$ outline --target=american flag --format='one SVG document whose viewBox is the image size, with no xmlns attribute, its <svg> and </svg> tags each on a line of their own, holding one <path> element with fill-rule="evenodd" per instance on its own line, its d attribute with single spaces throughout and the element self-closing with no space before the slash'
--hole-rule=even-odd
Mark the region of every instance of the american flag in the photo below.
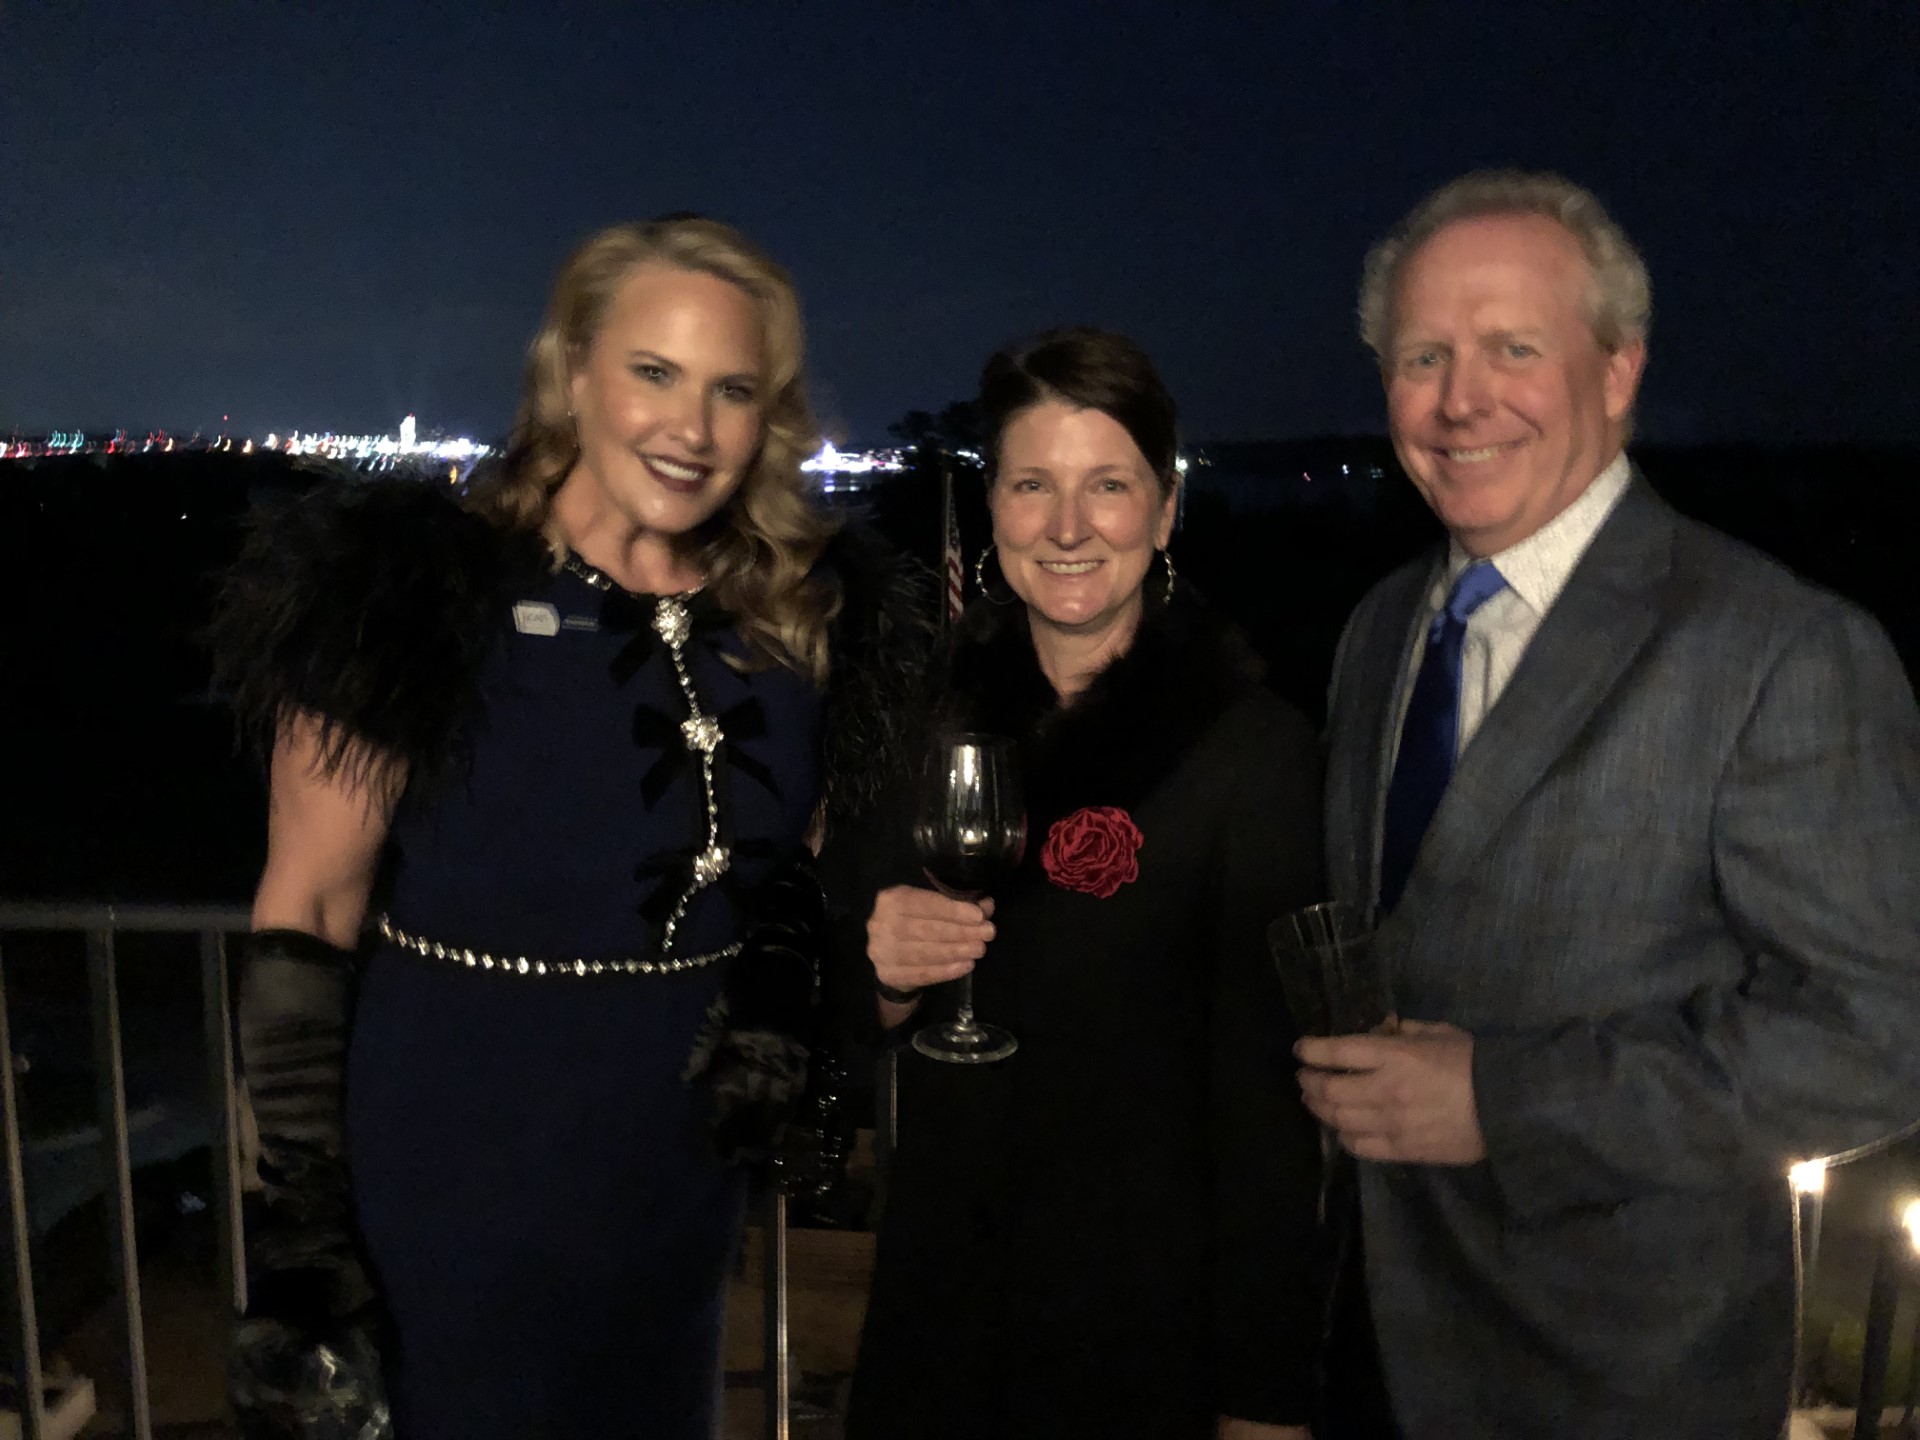
<svg viewBox="0 0 1920 1440">
<path fill-rule="evenodd" d="M 948 473 L 944 487 L 945 530 L 944 563 L 946 599 L 946 619 L 950 625 L 958 619 L 964 607 L 964 568 L 960 534 L 953 497 L 952 479 Z"/>
</svg>

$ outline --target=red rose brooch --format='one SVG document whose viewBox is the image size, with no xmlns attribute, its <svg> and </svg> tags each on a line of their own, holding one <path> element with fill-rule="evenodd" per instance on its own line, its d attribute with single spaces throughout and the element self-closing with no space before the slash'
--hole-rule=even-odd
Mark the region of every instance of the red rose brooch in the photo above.
<svg viewBox="0 0 1920 1440">
<path fill-rule="evenodd" d="M 1137 853 L 1145 839 L 1126 811 L 1117 807 L 1085 807 L 1052 823 L 1041 856 L 1042 869 L 1054 885 L 1104 898 L 1111 897 L 1122 886 L 1138 879 Z"/>
</svg>

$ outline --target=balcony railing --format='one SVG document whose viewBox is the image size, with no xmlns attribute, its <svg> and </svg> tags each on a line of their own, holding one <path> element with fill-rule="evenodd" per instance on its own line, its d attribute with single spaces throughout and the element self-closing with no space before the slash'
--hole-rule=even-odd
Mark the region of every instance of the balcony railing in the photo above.
<svg viewBox="0 0 1920 1440">
<path fill-rule="evenodd" d="M 212 1101 L 212 1204 L 216 1233 L 217 1293 L 238 1315 L 246 1306 L 238 1093 L 235 1072 L 227 937 L 249 930 L 249 914 L 239 907 L 0 902 L 0 934 L 51 933 L 84 935 L 98 1121 L 104 1142 L 109 1247 L 128 1408 L 125 1433 L 135 1440 L 152 1440 L 153 1430 L 146 1364 L 115 939 L 123 934 L 186 934 L 198 939 L 200 996 L 206 1060 L 204 1082 Z M 0 1119 L 3 1123 L 9 1234 L 7 1288 L 12 1373 L 16 1377 L 22 1440 L 50 1440 L 32 1263 L 33 1246 L 5 978 L 4 946 L 0 946 Z M 765 1430 L 769 1440 L 787 1440 L 790 1429 L 787 1220 L 785 1195 L 776 1186 L 764 1197 Z"/>
<path fill-rule="evenodd" d="M 128 1401 L 127 1430 L 137 1440 L 151 1440 L 152 1429 L 145 1354 L 115 940 L 124 933 L 172 933 L 198 936 L 207 1086 L 213 1103 L 212 1174 L 218 1292 L 239 1312 L 245 1305 L 239 1142 L 226 936 L 248 929 L 248 913 L 240 908 L 151 905 L 0 903 L 0 933 L 51 932 L 84 934 L 98 1118 L 107 1157 L 106 1193 L 110 1255 Z M 4 969 L 4 949 L 0 952 L 0 1118 L 3 1122 L 9 1232 L 7 1283 L 12 1312 L 9 1333 L 23 1440 L 45 1440 L 48 1434 L 32 1266 L 32 1244 Z"/>
</svg>

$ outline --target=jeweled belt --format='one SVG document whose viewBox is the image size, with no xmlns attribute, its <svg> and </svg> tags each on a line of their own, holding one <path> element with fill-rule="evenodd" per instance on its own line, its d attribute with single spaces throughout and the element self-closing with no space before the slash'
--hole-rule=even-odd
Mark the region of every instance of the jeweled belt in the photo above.
<svg viewBox="0 0 1920 1440">
<path fill-rule="evenodd" d="M 738 954 L 742 947 L 738 942 L 712 952 L 666 959 L 627 958 L 610 960 L 536 958 L 523 955 L 503 956 L 472 948 L 450 945 L 403 931 L 384 914 L 378 917 L 377 927 L 382 936 L 394 944 L 429 959 L 444 960 L 468 968 L 525 976 L 584 976 L 608 974 L 654 975 L 677 973 L 702 967 Z"/>
</svg>

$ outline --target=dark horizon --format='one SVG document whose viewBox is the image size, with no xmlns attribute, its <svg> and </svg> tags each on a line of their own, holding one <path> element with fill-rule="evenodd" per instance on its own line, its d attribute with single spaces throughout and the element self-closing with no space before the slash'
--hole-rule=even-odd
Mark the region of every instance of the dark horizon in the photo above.
<svg viewBox="0 0 1920 1440">
<path fill-rule="evenodd" d="M 1898 4 L 1814 7 L 1707 0 L 1642 21 L 1605 6 L 1468 3 L 1392 15 L 1326 0 L 1295 7 L 997 6 L 953 0 L 880 17 L 859 4 L 577 7 L 562 21 L 528 4 L 475 13 L 352 6 L 239 12 L 193 2 L 159 12 L 112 1 L 76 11 L 0 10 L 0 192 L 19 199 L 18 222 L 0 237 L 0 430 L 147 427 L 264 433 L 300 425 L 385 434 L 408 412 L 447 432 L 493 438 L 510 423 L 523 353 L 555 266 L 583 233 L 615 219 L 690 207 L 737 221 L 793 270 L 808 308 L 817 409 L 836 441 L 877 446 L 893 419 L 970 394 L 984 356 L 1009 338 L 1070 319 L 1128 330 L 1153 352 L 1182 404 L 1188 434 L 1291 435 L 1378 429 L 1379 383 L 1351 323 L 1364 249 L 1426 190 L 1472 167 L 1555 168 L 1597 191 L 1644 250 L 1655 281 L 1655 325 L 1639 428 L 1648 442 L 1920 444 L 1907 378 L 1920 367 L 1909 240 L 1920 228 L 1920 114 L 1910 56 L 1920 52 L 1920 11 Z"/>
</svg>

